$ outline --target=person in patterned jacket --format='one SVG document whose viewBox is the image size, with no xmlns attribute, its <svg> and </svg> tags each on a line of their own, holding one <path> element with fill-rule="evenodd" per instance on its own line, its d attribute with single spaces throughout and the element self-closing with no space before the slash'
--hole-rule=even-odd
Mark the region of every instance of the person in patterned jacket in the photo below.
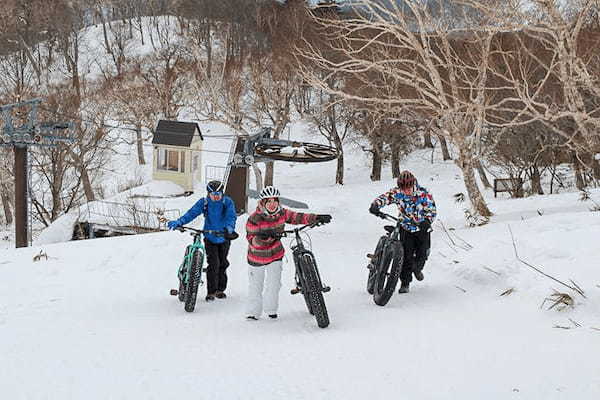
<svg viewBox="0 0 600 400">
<path fill-rule="evenodd" d="M 432 196 L 425 188 L 419 185 L 413 174 L 405 169 L 399 176 L 397 180 L 397 187 L 377 197 L 370 206 L 369 212 L 377 216 L 382 216 L 380 209 L 384 206 L 395 203 L 398 207 L 401 220 L 400 224 L 405 232 L 403 239 L 404 257 L 402 268 L 400 275 L 401 285 L 398 293 L 408 293 L 413 274 L 418 281 L 424 280 L 423 269 L 429 254 L 431 225 L 436 217 L 436 206 Z"/>
<path fill-rule="evenodd" d="M 247 238 L 249 244 L 247 256 L 249 267 L 249 281 L 247 315 L 247 319 L 256 320 L 261 316 L 263 309 L 270 318 L 277 318 L 279 291 L 281 286 L 282 259 L 284 255 L 284 248 L 278 236 L 284 229 L 286 223 L 295 224 L 327 223 L 331 221 L 331 215 L 294 212 L 281 206 L 279 201 L 280 193 L 275 187 L 268 186 L 261 191 L 256 211 L 249 216 L 246 226 Z"/>
</svg>

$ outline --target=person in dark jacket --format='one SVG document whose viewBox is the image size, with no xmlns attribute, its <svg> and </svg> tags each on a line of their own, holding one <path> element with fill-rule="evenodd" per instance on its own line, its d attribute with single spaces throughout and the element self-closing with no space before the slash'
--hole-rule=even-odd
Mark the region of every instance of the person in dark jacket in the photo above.
<svg viewBox="0 0 600 400">
<path fill-rule="evenodd" d="M 228 278 L 226 271 L 229 266 L 228 257 L 230 246 L 230 238 L 235 237 L 236 213 L 234 203 L 230 197 L 223 195 L 224 187 L 221 181 L 210 181 L 207 186 L 207 196 L 199 199 L 185 214 L 176 220 L 168 222 L 167 227 L 172 230 L 190 222 L 200 215 L 204 215 L 204 230 L 224 231 L 225 237 L 212 234 L 205 234 L 204 241 L 207 259 L 207 292 L 206 301 L 212 301 L 216 298 L 222 299 L 226 298 L 226 291 Z"/>
<path fill-rule="evenodd" d="M 369 212 L 377 216 L 381 216 L 381 207 L 391 204 L 397 204 L 401 219 L 400 223 L 404 231 L 403 239 L 404 259 L 400 275 L 401 285 L 398 293 L 408 293 L 413 274 L 418 281 L 424 280 L 423 269 L 429 254 L 431 241 L 430 236 L 431 226 L 437 214 L 435 203 L 431 194 L 423 187 L 419 185 L 413 174 L 405 169 L 399 176 L 397 180 L 397 187 L 377 197 L 370 206 Z"/>
</svg>

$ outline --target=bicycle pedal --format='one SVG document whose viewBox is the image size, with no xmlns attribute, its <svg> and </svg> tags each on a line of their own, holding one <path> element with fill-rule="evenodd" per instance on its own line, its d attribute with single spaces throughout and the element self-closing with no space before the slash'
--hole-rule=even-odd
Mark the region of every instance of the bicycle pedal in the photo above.
<svg viewBox="0 0 600 400">
<path fill-rule="evenodd" d="M 367 258 L 372 259 L 376 256 L 375 255 L 370 253 L 369 252 L 366 256 Z"/>
<path fill-rule="evenodd" d="M 324 286 L 322 289 L 322 292 L 326 293 L 330 291 L 332 289 L 328 286 Z"/>
<path fill-rule="evenodd" d="M 177 296 L 179 293 L 177 289 L 171 289 L 170 291 L 170 295 L 175 296 Z"/>
<path fill-rule="evenodd" d="M 297 294 L 301 292 L 301 289 L 299 288 L 293 288 L 295 289 L 291 289 L 290 292 L 293 295 Z"/>
</svg>

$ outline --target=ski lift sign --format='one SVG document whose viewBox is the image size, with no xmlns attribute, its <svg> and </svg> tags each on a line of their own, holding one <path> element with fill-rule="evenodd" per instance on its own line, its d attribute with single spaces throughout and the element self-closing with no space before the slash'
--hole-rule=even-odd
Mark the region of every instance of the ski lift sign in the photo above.
<svg viewBox="0 0 600 400">
<path fill-rule="evenodd" d="M 69 134 L 73 128 L 72 122 L 62 123 L 50 123 L 46 122 L 42 123 L 37 123 L 37 109 L 42 99 L 35 99 L 28 101 L 1 106 L 0 107 L 1 116 L 3 120 L 3 128 L 0 134 L 0 146 L 7 146 L 26 147 L 31 145 L 40 146 L 47 146 L 51 147 L 56 146 L 60 143 L 71 143 L 75 141 Z M 29 106 L 29 110 L 27 120 L 23 125 L 16 127 L 13 124 L 13 110 Z M 66 134 L 58 134 L 61 132 L 66 132 Z"/>
</svg>

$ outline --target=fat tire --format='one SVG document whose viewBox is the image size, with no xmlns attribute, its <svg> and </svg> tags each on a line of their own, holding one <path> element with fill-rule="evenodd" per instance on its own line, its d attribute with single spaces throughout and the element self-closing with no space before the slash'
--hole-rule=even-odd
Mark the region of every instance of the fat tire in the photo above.
<svg viewBox="0 0 600 400">
<path fill-rule="evenodd" d="M 188 275 L 188 281 L 185 290 L 185 303 L 184 308 L 186 312 L 193 312 L 195 308 L 198 288 L 201 276 L 203 259 L 203 256 L 201 252 L 195 249 L 190 261 Z"/>
<path fill-rule="evenodd" d="M 306 291 L 308 295 L 308 299 L 312 313 L 315 317 L 317 324 L 320 328 L 326 328 L 330 323 L 323 295 L 322 285 L 318 277 L 316 264 L 311 254 L 304 254 L 302 258 L 302 266 L 306 287 L 303 287 L 303 291 Z"/>
<path fill-rule="evenodd" d="M 381 260 L 377 264 L 376 274 L 373 297 L 374 303 L 380 306 L 385 306 L 393 295 L 399 278 L 404 256 L 403 247 L 400 241 L 389 240 L 383 248 Z"/>
<path fill-rule="evenodd" d="M 372 258 L 367 266 L 369 273 L 368 271 L 367 288 L 366 286 L 367 292 L 371 295 L 373 295 L 376 278 L 376 269 L 378 261 L 381 257 L 382 251 L 385 244 L 388 240 L 388 236 L 381 236 L 377 244 Z"/>
<path fill-rule="evenodd" d="M 180 302 L 184 302 L 185 300 L 185 285 L 183 281 L 178 276 L 179 280 L 179 283 L 178 298 Z M 188 255 L 191 249 L 191 246 L 187 246 L 185 252 L 184 256 L 184 260 L 187 260 Z M 184 264 L 184 268 L 188 268 L 188 266 Z"/>
</svg>

